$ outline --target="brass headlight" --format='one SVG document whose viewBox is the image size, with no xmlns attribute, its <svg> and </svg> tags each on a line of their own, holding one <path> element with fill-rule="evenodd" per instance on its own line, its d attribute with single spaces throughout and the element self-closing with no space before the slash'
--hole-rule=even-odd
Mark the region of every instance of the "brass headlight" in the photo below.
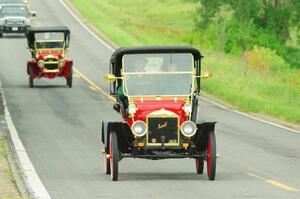
<svg viewBox="0 0 300 199">
<path fill-rule="evenodd" d="M 133 134 L 138 137 L 144 136 L 146 134 L 147 128 L 146 124 L 142 121 L 135 121 L 132 125 L 131 129 L 132 129 Z"/>
<path fill-rule="evenodd" d="M 60 67 L 63 67 L 65 65 L 65 61 L 64 60 L 60 60 L 58 63 L 59 68 Z"/>
<path fill-rule="evenodd" d="M 188 137 L 192 137 L 194 134 L 195 136 L 195 134 L 197 130 L 196 124 L 194 122 L 190 121 L 185 121 L 181 126 L 181 131 L 184 136 Z"/>
<path fill-rule="evenodd" d="M 44 66 L 44 61 L 43 60 L 39 60 L 38 63 L 38 67 L 40 67 L 40 68 Z"/>
</svg>

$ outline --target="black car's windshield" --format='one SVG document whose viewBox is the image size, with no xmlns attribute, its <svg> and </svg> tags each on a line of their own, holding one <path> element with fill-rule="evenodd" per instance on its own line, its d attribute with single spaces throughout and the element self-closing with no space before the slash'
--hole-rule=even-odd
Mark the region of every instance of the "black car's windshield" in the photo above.
<svg viewBox="0 0 300 199">
<path fill-rule="evenodd" d="M 39 49 L 59 49 L 64 48 L 64 42 L 62 41 L 44 41 L 40 42 L 36 42 L 36 48 Z"/>
<path fill-rule="evenodd" d="M 191 92 L 191 88 L 193 83 L 192 76 L 193 68 L 194 64 L 193 56 L 188 53 L 175 53 L 169 54 L 166 53 L 162 54 L 130 54 L 123 57 L 124 85 L 126 94 L 130 96 L 178 96 L 189 95 Z"/>
<path fill-rule="evenodd" d="M 35 33 L 35 41 L 36 39 L 35 45 L 37 49 L 49 49 L 60 48 L 64 48 L 64 33 L 58 32 L 46 32 L 44 33 Z"/>
<path fill-rule="evenodd" d="M 25 6 L 2 6 L 0 10 L 0 14 L 2 17 L 7 16 L 22 16 L 26 17 L 30 16 L 30 14 L 28 10 Z"/>
</svg>

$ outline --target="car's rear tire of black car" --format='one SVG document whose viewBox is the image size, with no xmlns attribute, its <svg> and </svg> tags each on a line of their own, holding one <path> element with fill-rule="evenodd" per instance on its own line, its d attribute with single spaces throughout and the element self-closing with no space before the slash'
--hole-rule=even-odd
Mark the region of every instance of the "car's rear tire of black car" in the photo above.
<svg viewBox="0 0 300 199">
<path fill-rule="evenodd" d="M 3 33 L 0 33 L 0 38 L 3 38 Z"/>
<path fill-rule="evenodd" d="M 118 143 L 117 136 L 116 132 L 111 132 L 110 135 L 110 141 L 109 145 L 110 149 L 110 163 L 111 177 L 112 181 L 117 181 L 118 179 L 118 168 L 119 156 Z"/>
<path fill-rule="evenodd" d="M 71 70 L 69 72 L 70 74 L 68 78 L 67 79 L 67 86 L 69 86 L 69 88 L 72 88 L 72 84 L 73 74 L 73 68 L 71 65 L 69 70 Z"/>
<path fill-rule="evenodd" d="M 29 87 L 32 88 L 34 87 L 34 78 L 33 69 L 30 65 L 28 68 L 28 75 L 29 83 Z"/>
<path fill-rule="evenodd" d="M 203 174 L 204 166 L 204 159 L 202 158 L 196 158 L 195 161 L 197 174 Z"/>
<path fill-rule="evenodd" d="M 105 152 L 104 156 L 104 160 L 105 174 L 107 175 L 111 174 L 110 161 L 111 160 L 107 158 L 108 153 L 107 155 Z"/>
<path fill-rule="evenodd" d="M 212 130 L 212 132 L 210 132 L 208 137 L 207 154 L 206 160 L 207 164 L 207 172 L 209 180 L 211 180 L 211 181 L 215 180 L 216 168 L 216 141 L 215 134 Z"/>
</svg>

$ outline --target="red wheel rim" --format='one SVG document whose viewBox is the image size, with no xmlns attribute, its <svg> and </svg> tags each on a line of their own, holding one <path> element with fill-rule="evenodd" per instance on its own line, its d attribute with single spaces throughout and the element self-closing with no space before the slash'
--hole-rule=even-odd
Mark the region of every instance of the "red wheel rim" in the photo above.
<svg viewBox="0 0 300 199">
<path fill-rule="evenodd" d="M 200 162 L 200 160 L 198 159 L 196 159 L 196 167 L 199 168 Z"/>
<path fill-rule="evenodd" d="M 105 170 L 106 172 L 108 168 L 107 167 L 107 161 L 108 161 L 106 156 L 108 155 L 105 153 L 104 158 L 104 162 L 105 166 L 104 164 L 105 168 Z"/>
<path fill-rule="evenodd" d="M 111 173 L 113 173 L 113 160 L 112 145 L 112 139 L 110 134 L 110 141 L 109 145 L 110 143 L 110 148 L 109 152 L 110 156 L 109 159 L 110 157 L 110 163 Z"/>
<path fill-rule="evenodd" d="M 210 174 L 211 170 L 211 147 L 210 138 L 208 138 L 207 151 L 207 168 L 208 176 L 210 176 L 211 172 Z"/>
</svg>

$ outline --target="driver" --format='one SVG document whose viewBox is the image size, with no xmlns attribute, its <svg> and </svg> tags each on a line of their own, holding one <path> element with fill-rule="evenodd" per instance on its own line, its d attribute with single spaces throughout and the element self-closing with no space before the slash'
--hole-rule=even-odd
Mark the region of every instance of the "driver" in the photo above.
<svg viewBox="0 0 300 199">
<path fill-rule="evenodd" d="M 127 113 L 128 104 L 128 98 L 129 97 L 125 96 L 123 88 L 123 84 L 122 84 L 117 87 L 117 100 L 120 106 L 121 112 L 123 113 Z M 144 58 L 137 57 L 133 62 L 132 72 L 145 72 L 146 63 L 147 63 L 146 59 Z"/>
</svg>

